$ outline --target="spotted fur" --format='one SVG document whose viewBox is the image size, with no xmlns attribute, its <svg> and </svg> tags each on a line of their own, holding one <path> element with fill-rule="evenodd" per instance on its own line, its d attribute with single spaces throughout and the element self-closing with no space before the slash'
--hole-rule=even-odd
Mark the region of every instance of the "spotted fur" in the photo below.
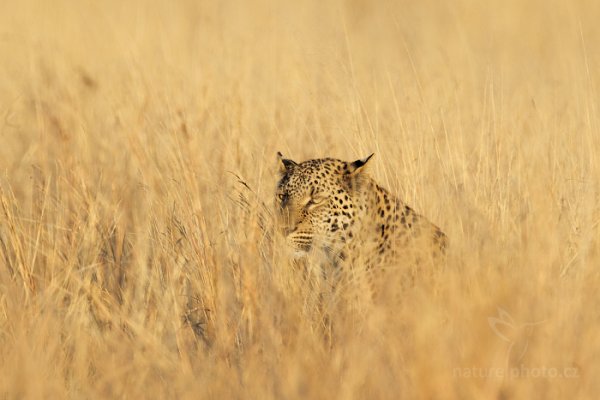
<svg viewBox="0 0 600 400">
<path fill-rule="evenodd" d="M 280 230 L 297 257 L 319 254 L 334 265 L 364 265 L 368 268 L 379 266 L 400 266 L 417 263 L 427 259 L 435 259 L 442 255 L 447 245 L 447 237 L 439 228 L 370 178 L 364 169 L 372 156 L 351 162 L 329 158 L 309 160 L 299 163 L 284 158 L 279 152 L 280 176 L 276 191 L 276 200 Z"/>
</svg>

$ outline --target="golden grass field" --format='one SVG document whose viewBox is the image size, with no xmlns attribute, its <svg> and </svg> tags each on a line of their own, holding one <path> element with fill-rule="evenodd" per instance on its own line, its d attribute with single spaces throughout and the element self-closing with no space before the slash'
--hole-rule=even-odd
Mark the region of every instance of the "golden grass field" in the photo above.
<svg viewBox="0 0 600 400">
<path fill-rule="evenodd" d="M 419 399 L 596 399 L 600 394 L 600 29 L 600 3 L 594 0 L 320 1 L 26 1 L 0 3 L 0 399 L 108 398 L 275 399 Z M 384 303 L 329 315 L 335 332 L 326 340 L 316 298 L 317 289 L 234 203 L 237 173 L 269 207 L 277 179 L 276 151 L 298 161 L 328 156 L 354 161 L 375 152 L 368 173 L 445 230 L 451 241 L 446 265 L 433 284 L 417 281 L 400 303 Z"/>
</svg>

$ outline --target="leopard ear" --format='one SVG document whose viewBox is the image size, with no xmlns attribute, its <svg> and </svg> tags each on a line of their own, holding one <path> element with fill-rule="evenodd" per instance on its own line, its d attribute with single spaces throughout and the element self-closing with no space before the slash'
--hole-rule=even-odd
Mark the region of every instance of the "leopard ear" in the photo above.
<svg viewBox="0 0 600 400">
<path fill-rule="evenodd" d="M 364 168 L 368 162 L 372 157 L 374 154 L 373 152 L 372 154 L 365 158 L 357 160 L 348 164 L 348 174 L 351 175 L 356 175 L 360 173 Z"/>
<path fill-rule="evenodd" d="M 290 159 L 284 159 L 282 154 L 281 152 L 277 152 L 279 168 L 280 173 L 284 174 L 296 166 L 297 166 L 297 163 Z"/>
</svg>

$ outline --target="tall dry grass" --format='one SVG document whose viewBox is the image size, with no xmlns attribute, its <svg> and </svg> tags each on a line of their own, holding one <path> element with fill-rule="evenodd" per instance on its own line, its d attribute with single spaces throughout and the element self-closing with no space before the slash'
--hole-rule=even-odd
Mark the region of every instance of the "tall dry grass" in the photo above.
<svg viewBox="0 0 600 400">
<path fill-rule="evenodd" d="M 596 398 L 600 393 L 600 342 L 599 153 L 600 3 L 592 0 L 388 1 L 178 1 L 26 1 L 0 3 L 0 398 L 344 398 Z M 317 290 L 254 225 L 239 223 L 245 217 L 230 199 L 235 181 L 230 171 L 240 175 L 268 205 L 276 179 L 275 151 L 298 160 L 327 156 L 352 160 L 374 152 L 370 174 L 446 230 L 452 242 L 447 265 L 435 289 L 417 283 L 400 304 L 330 314 L 335 333 L 325 341 Z"/>
</svg>

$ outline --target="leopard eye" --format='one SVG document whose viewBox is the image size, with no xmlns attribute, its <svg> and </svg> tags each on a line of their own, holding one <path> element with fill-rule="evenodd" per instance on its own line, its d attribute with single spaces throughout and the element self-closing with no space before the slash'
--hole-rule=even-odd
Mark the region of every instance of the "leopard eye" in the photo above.
<svg viewBox="0 0 600 400">
<path fill-rule="evenodd" d="M 307 207 L 317 206 L 323 203 L 327 198 L 328 197 L 323 194 L 313 194 L 306 204 L 306 208 Z"/>
<path fill-rule="evenodd" d="M 317 194 L 313 194 L 313 197 L 312 195 L 311 200 L 312 204 L 313 204 L 317 205 L 322 203 L 328 199 L 327 195 L 323 193 L 319 193 Z"/>
<path fill-rule="evenodd" d="M 280 202 L 285 203 L 288 199 L 289 197 L 287 193 L 279 193 L 278 195 L 277 193 L 277 198 L 278 198 Z"/>
</svg>

